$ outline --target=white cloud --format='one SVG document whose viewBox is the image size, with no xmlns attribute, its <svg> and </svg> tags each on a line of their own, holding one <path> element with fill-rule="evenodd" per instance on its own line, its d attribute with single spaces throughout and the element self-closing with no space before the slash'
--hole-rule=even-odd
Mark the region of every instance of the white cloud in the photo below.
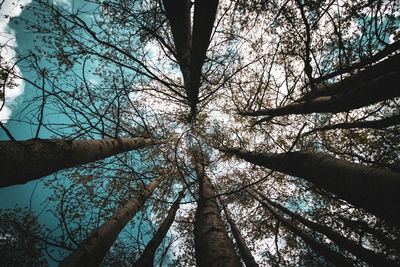
<svg viewBox="0 0 400 267">
<path fill-rule="evenodd" d="M 31 0 L 21 0 L 17 1 L 9 0 L 5 0 L 2 5 L 0 11 L 0 44 L 2 48 L 0 53 L 6 62 L 13 63 L 16 56 L 15 49 L 17 45 L 15 38 L 15 32 L 9 28 L 8 23 L 9 25 L 10 18 L 19 16 L 21 14 L 22 10 L 21 6 L 25 6 L 31 2 Z M 24 84 L 22 80 L 15 81 L 19 85 L 13 89 L 5 88 L 5 103 L 3 107 L 0 111 L 0 121 L 5 122 L 10 118 L 13 105 L 15 106 L 17 97 L 23 93 L 24 89 Z M 20 71 L 18 67 L 14 68 L 19 75 Z"/>
<path fill-rule="evenodd" d="M 74 0 L 54 0 L 54 2 L 52 3 L 54 3 L 69 11 L 73 11 L 72 8 L 73 8 Z"/>
<path fill-rule="evenodd" d="M 6 122 L 9 118 L 11 115 L 11 110 L 6 106 L 4 106 L 0 112 L 0 121 L 2 122 Z"/>
</svg>

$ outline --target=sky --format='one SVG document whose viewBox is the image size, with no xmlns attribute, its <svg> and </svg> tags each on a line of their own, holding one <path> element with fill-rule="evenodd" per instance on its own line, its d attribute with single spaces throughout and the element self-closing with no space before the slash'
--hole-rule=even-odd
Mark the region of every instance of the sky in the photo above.
<svg viewBox="0 0 400 267">
<path fill-rule="evenodd" d="M 2 45 L 7 44 L 7 46 L 2 49 L 0 55 L 8 62 L 15 62 L 16 55 L 17 41 L 15 37 L 15 31 L 11 29 L 9 24 L 10 18 L 19 16 L 22 12 L 21 5 L 24 6 L 30 3 L 32 0 L 20 0 L 16 3 L 10 0 L 6 0 L 1 7 L 0 12 L 0 42 Z M 25 85 L 22 81 L 18 81 L 19 85 L 11 90 L 7 88 L 5 93 L 6 99 L 5 105 L 0 111 L 0 119 L 3 123 L 7 121 L 10 117 L 13 109 L 18 103 L 18 97 L 23 94 Z M 17 72 L 20 72 L 18 66 L 17 68 Z"/>
<path fill-rule="evenodd" d="M 23 54 L 27 52 L 33 45 L 33 35 L 25 32 L 24 25 L 12 23 L 9 18 L 21 16 L 28 19 L 33 19 L 32 14 L 21 7 L 29 4 L 32 0 L 20 0 L 15 4 L 10 0 L 5 0 L 0 11 L 0 41 L 2 45 L 7 43 L 7 47 L 1 51 L 1 55 L 6 61 L 14 63 L 19 51 Z M 39 223 L 51 228 L 57 224 L 58 220 L 50 213 L 42 210 L 51 208 L 57 203 L 51 203 L 45 207 L 42 203 L 53 192 L 44 186 L 44 181 L 53 176 L 48 177 L 26 183 L 27 184 L 11 186 L 4 188 L 0 188 L 0 209 L 13 208 L 17 206 L 22 207 L 27 206 L 36 214 L 42 214 L 39 218 Z M 0 113 L 0 119 L 12 134 L 16 140 L 24 140 L 33 138 L 36 131 L 36 127 L 32 127 L 29 123 L 21 123 L 19 119 L 25 119 L 23 109 L 25 106 L 24 101 L 30 99 L 39 92 L 19 79 L 17 88 L 10 89 L 6 89 L 5 96 L 5 103 Z M 50 138 L 52 133 L 42 128 L 40 132 L 39 138 Z M 9 140 L 4 131 L 0 129 L 0 140 Z M 25 73 L 17 66 L 16 68 L 20 76 L 29 77 L 29 73 Z M 57 266 L 56 262 L 47 257 L 51 266 Z M 66 0 L 63 4 L 68 4 Z"/>
<path fill-rule="evenodd" d="M 20 5 L 26 6 L 32 1 L 28 0 L 20 0 L 15 4 L 10 0 L 6 0 L 1 7 L 0 14 L 0 41 L 2 45 L 7 43 L 7 47 L 1 51 L 1 55 L 6 61 L 14 63 L 16 59 L 18 49 L 25 51 L 29 48 L 32 41 L 32 35 L 24 33 L 22 25 L 19 27 L 10 21 L 10 17 L 19 17 L 23 11 Z M 39 214 L 44 208 L 41 204 L 51 192 L 43 186 L 43 180 L 37 180 L 21 185 L 17 185 L 4 188 L 0 188 L 0 209 L 13 208 L 17 206 L 21 207 L 28 206 L 34 213 Z M 24 99 L 29 99 L 32 95 L 32 88 L 27 87 L 23 81 L 19 79 L 17 87 L 10 90 L 6 88 L 5 97 L 5 103 L 0 113 L 0 119 L 6 126 L 17 140 L 31 139 L 34 131 L 28 124 L 22 124 L 12 119 L 18 119 Z M 39 219 L 39 223 L 51 226 L 56 224 L 57 220 L 47 212 L 43 212 Z M 9 140 L 5 132 L 0 130 L 0 140 Z M 24 75 L 17 65 L 16 69 L 19 75 Z M 52 266 L 56 266 L 55 262 L 48 258 L 49 262 Z M 43 132 L 43 138 L 48 137 L 46 133 Z M 51 208 L 51 205 L 46 208 Z"/>
<path fill-rule="evenodd" d="M 7 46 L 1 51 L 1 55 L 7 62 L 14 62 L 19 50 L 23 53 L 29 50 L 32 46 L 32 40 L 33 36 L 24 32 L 23 25 L 17 25 L 11 22 L 5 15 L 13 17 L 21 15 L 28 19 L 33 15 L 20 9 L 20 5 L 26 5 L 30 3 L 30 0 L 22 0 L 15 4 L 12 4 L 12 0 L 6 0 L 0 10 L 0 41 L 2 44 L 7 43 Z M 38 93 L 38 91 L 19 80 L 19 87 L 6 91 L 6 101 L 4 106 L 0 113 L 0 119 L 8 128 L 17 140 L 24 140 L 32 138 L 35 136 L 36 127 L 28 123 L 22 123 L 17 120 L 20 119 L 21 109 L 24 105 L 23 101 L 29 99 Z M 41 212 L 43 208 L 41 204 L 51 192 L 43 186 L 43 178 L 23 185 L 18 185 L 0 189 L 0 208 L 12 208 L 16 205 L 23 206 L 31 206 L 32 210 L 37 213 Z M 54 217 L 48 213 L 43 213 L 39 220 L 40 224 L 53 225 L 57 222 Z M 50 138 L 52 134 L 44 129 L 40 133 L 39 138 Z M 64 0 L 59 2 L 63 5 L 70 8 L 73 6 L 69 0 Z M 17 66 L 17 70 L 23 77 L 28 77 L 30 74 L 25 72 Z M 0 140 L 8 140 L 7 136 L 0 128 Z M 221 118 L 216 115 L 210 117 L 217 117 L 221 120 L 228 119 L 225 117 Z M 225 121 L 222 125 L 229 124 Z M 166 108 L 160 104 L 160 108 Z"/>
<path fill-rule="evenodd" d="M 33 129 L 30 128 L 29 125 L 13 122 L 12 119 L 18 117 L 20 110 L 23 105 L 23 100 L 29 98 L 31 92 L 24 87 L 26 87 L 25 83 L 20 80 L 18 82 L 19 86 L 10 90 L 6 88 L 5 97 L 6 101 L 4 106 L 0 113 L 1 120 L 11 132 L 17 140 L 23 140 L 32 138 Z M 10 25 L 9 19 L 4 17 L 5 14 L 16 17 L 20 15 L 22 11 L 20 7 L 11 4 L 11 1 L 5 1 L 1 8 L 0 21 L 1 43 L 3 44 L 7 41 L 8 47 L 0 54 L 8 61 L 13 62 L 15 59 L 17 54 L 16 50 L 22 47 L 22 49 L 27 49 L 26 45 L 20 45 L 21 43 L 29 45 L 31 36 L 23 33 L 21 28 L 15 27 L 15 25 Z M 25 185 L 19 185 L 0 190 L 0 208 L 13 207 L 15 204 L 24 205 L 28 204 L 36 184 L 40 184 L 40 182 L 32 182 Z M 0 131 L 0 140 L 9 140 L 4 131 Z M 30 1 L 24 0 L 19 3 L 23 5 L 29 4 Z M 17 66 L 20 75 L 23 75 L 20 70 Z M 41 194 L 33 194 L 35 196 Z"/>
<path fill-rule="evenodd" d="M 1 51 L 1 56 L 8 62 L 16 63 L 18 53 L 25 54 L 33 47 L 34 35 L 25 31 L 24 25 L 20 23 L 16 24 L 9 18 L 20 16 L 31 21 L 35 19 L 30 11 L 21 8 L 21 6 L 29 5 L 32 0 L 22 0 L 15 4 L 10 0 L 6 0 L 0 10 L 0 40 L 1 44 L 7 43 L 7 47 Z M 35 180 L 22 185 L 17 185 L 4 188 L 0 188 L 0 209 L 11 209 L 17 206 L 22 207 L 26 206 L 30 208 L 34 214 L 40 214 L 39 223 L 53 229 L 59 221 L 50 213 L 43 210 L 55 207 L 57 203 L 50 203 L 45 206 L 43 204 L 46 199 L 53 192 L 44 185 L 44 181 L 54 176 L 51 175 L 46 178 Z M 22 109 L 27 105 L 23 102 L 42 92 L 19 79 L 17 87 L 10 90 L 6 88 L 5 97 L 5 103 L 0 113 L 0 120 L 12 134 L 16 140 L 27 140 L 35 137 L 36 127 L 28 122 L 20 122 L 27 119 L 27 111 Z M 52 133 L 42 127 L 39 138 L 51 138 Z M 45 118 L 55 119 L 51 113 L 52 105 L 48 103 L 45 112 Z M 26 72 L 24 68 L 19 68 L 17 64 L 16 71 L 23 77 L 30 78 L 30 73 Z M 68 9 L 73 7 L 70 0 L 57 1 Z M 0 141 L 9 139 L 3 130 L 0 129 Z M 47 257 L 51 266 L 57 266 L 57 263 Z M 144 237 L 145 240 L 151 237 Z"/>
</svg>

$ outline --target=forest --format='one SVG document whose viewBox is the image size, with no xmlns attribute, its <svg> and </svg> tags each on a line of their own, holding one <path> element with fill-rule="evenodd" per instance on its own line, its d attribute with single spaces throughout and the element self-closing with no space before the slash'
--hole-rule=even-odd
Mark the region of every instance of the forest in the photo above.
<svg viewBox="0 0 400 267">
<path fill-rule="evenodd" d="M 2 55 L 12 48 L 12 41 L 0 43 L 0 92 L 1 110 L 7 105 L 8 93 L 24 83 L 24 98 L 8 120 L 0 120 L 0 130 L 5 137 L 0 142 L 0 186 L 3 193 L 15 187 L 37 183 L 47 188 L 41 210 L 24 207 L 0 209 L 0 265 L 7 266 L 272 266 L 400 266 L 400 2 L 386 0 L 66 0 L 35 0 L 25 5 L 15 2 L 23 11 L 19 17 L 6 16 L 19 34 L 33 38 L 18 43 L 15 57 L 8 59 Z M 26 138 L 19 138 L 18 127 L 28 127 Z M 45 225 L 43 216 L 56 222 Z"/>
</svg>

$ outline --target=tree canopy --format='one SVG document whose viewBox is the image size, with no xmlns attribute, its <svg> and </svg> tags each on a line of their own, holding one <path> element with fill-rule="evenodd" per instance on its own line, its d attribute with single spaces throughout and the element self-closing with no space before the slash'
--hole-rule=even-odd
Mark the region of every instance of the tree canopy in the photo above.
<svg viewBox="0 0 400 267">
<path fill-rule="evenodd" d="M 38 249 L 32 252 L 35 261 L 44 261 L 42 253 L 65 266 L 95 265 L 147 266 L 149 261 L 162 266 L 310 266 L 397 266 L 400 262 L 400 168 L 400 97 L 400 3 L 396 1 L 284 0 L 179 0 L 104 0 L 56 1 L 36 0 L 25 7 L 22 16 L 10 19 L 34 37 L 31 48 L 19 50 L 17 62 L 0 62 L 0 93 L 23 82 L 31 92 L 22 110 L 1 126 L 9 140 L 0 141 L 2 169 L 0 187 L 41 179 L 52 192 L 46 200 L 53 205 L 48 211 L 59 221 L 53 229 L 19 223 L 22 210 L 8 211 L 3 217 L 17 225 L 15 238 L 29 234 L 28 244 Z M 30 125 L 33 130 L 29 140 L 15 140 L 9 122 Z M 30 220 L 40 215 L 29 212 Z M 6 95 L 0 97 L 3 104 L 8 100 Z"/>
</svg>

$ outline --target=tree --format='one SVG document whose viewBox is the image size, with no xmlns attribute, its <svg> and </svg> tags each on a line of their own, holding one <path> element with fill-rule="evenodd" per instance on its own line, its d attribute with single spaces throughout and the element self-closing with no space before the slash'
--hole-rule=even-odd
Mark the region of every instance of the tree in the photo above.
<svg viewBox="0 0 400 267">
<path fill-rule="evenodd" d="M 352 264 L 342 255 L 334 251 L 324 244 L 322 244 L 317 241 L 313 239 L 313 237 L 298 227 L 292 222 L 286 219 L 280 214 L 273 209 L 264 202 L 257 197 L 258 196 L 253 195 L 257 200 L 273 214 L 273 216 L 294 233 L 305 241 L 314 250 L 332 263 L 337 266 L 352 266 Z"/>
<path fill-rule="evenodd" d="M 302 217 L 302 216 L 295 213 L 277 203 L 273 202 L 264 196 L 259 194 L 263 201 L 265 201 L 271 206 L 275 207 L 291 217 L 292 219 L 296 220 L 301 223 L 308 227 L 314 231 L 317 231 L 324 235 L 333 241 L 339 246 L 344 248 L 372 266 L 378 266 L 382 264 L 386 266 L 394 266 L 397 264 L 387 259 L 384 255 L 378 254 L 359 245 L 355 242 L 344 237 L 339 233 L 323 225 L 314 222 Z M 262 203 L 265 204 L 265 202 Z"/>
<path fill-rule="evenodd" d="M 85 264 L 86 265 L 96 265 L 100 264 L 110 247 L 114 242 L 119 233 L 132 218 L 142 207 L 146 199 L 150 197 L 152 193 L 160 183 L 167 176 L 160 176 L 152 182 L 140 193 L 120 209 L 85 240 L 79 246 L 71 255 L 63 261 L 62 266 L 73 266 Z"/>
<path fill-rule="evenodd" d="M 177 199 L 175 200 L 170 209 L 167 216 L 160 226 L 156 233 L 146 246 L 142 254 L 139 259 L 135 262 L 134 266 L 149 266 L 153 265 L 154 261 L 155 253 L 157 248 L 165 237 L 170 227 L 174 221 L 176 213 L 179 207 L 180 202 L 184 196 L 184 191 L 181 191 Z"/>
<path fill-rule="evenodd" d="M 233 220 L 227 207 L 223 204 L 221 200 L 220 201 L 220 202 L 222 206 L 227 220 L 230 226 L 233 235 L 242 258 L 246 266 L 246 267 L 257 266 L 258 266 L 248 247 L 247 246 L 245 241 L 240 232 L 240 231 Z"/>
<path fill-rule="evenodd" d="M 225 226 L 222 220 L 215 196 L 213 188 L 209 179 L 206 175 L 204 168 L 206 165 L 205 157 L 195 150 L 193 158 L 197 178 L 199 182 L 199 196 L 196 213 L 194 229 L 194 234 L 196 250 L 196 262 L 198 266 L 240 266 L 240 260 L 233 248 L 233 244 L 226 233 Z"/>
<path fill-rule="evenodd" d="M 51 211 L 60 223 L 43 239 L 63 250 L 50 254 L 57 261 L 84 256 L 87 249 L 93 264 L 131 262 L 147 254 L 146 244 L 152 245 L 150 261 L 163 263 L 165 259 L 183 266 L 227 265 L 231 266 L 254 265 L 290 266 L 318 264 L 322 265 L 359 266 L 398 262 L 400 258 L 398 242 L 400 235 L 397 203 L 400 199 L 399 152 L 400 147 L 399 104 L 399 4 L 395 1 L 288 1 L 238 0 L 82 1 L 69 7 L 50 1 L 39 0 L 28 6 L 24 17 L 12 19 L 37 35 L 36 46 L 29 51 L 20 51 L 18 64 L 23 74 L 13 73 L 13 79 L 20 79 L 37 94 L 26 101 L 26 109 L 10 121 L 27 121 L 34 130 L 31 143 L 48 142 L 37 138 L 46 133 L 54 135 L 58 143 L 81 142 L 120 136 L 120 140 L 141 139 L 153 144 L 163 139 L 163 145 L 149 145 L 129 153 L 115 155 L 124 149 L 83 160 L 80 156 L 68 157 L 66 152 L 59 152 L 60 157 L 75 159 L 74 163 L 52 163 L 51 168 L 29 161 L 46 175 L 63 168 L 70 168 L 46 181 L 53 193 L 48 200 L 59 204 Z M 151 196 L 147 187 L 154 183 L 153 179 L 171 173 Z M 19 143 L 13 139 L 8 123 L 1 126 L 11 141 L 3 142 L 5 149 Z M 121 210 L 132 205 L 132 194 L 141 201 L 124 217 Z M 33 173 L 29 163 L 18 163 L 22 172 Z M 121 217 L 122 223 L 108 232 L 102 232 Z M 178 191 L 186 189 L 185 200 L 179 199 Z M 175 210 L 174 200 L 181 202 L 179 212 Z M 29 149 L 25 154 L 37 159 Z M 226 220 L 220 215 L 224 209 Z"/>
<path fill-rule="evenodd" d="M 138 139 L 115 138 L 117 139 L 89 140 L 58 140 L 50 139 L 46 140 L 42 139 L 33 139 L 25 141 L 1 141 L 0 146 L 3 152 L 1 155 L 0 161 L 4 167 L 3 170 L 3 180 L 0 186 L 6 186 L 24 183 L 50 174 L 60 170 L 102 159 L 116 154 L 133 150 L 156 144 L 153 140 L 137 138 Z M 19 166 L 27 166 L 23 170 Z"/>
<path fill-rule="evenodd" d="M 387 205 L 389 203 L 397 203 L 400 199 L 398 199 L 398 193 L 400 189 L 400 174 L 396 172 L 354 164 L 327 156 L 308 152 L 291 152 L 279 154 L 263 153 L 254 153 L 248 152 L 238 149 L 227 149 L 221 148 L 222 151 L 230 153 L 246 160 L 252 163 L 291 175 L 305 179 L 326 190 L 336 194 L 342 198 L 357 206 L 361 207 L 382 218 L 398 226 L 399 222 L 396 216 L 398 210 Z M 375 197 L 372 200 L 371 196 Z"/>
<path fill-rule="evenodd" d="M 45 240 L 41 239 L 44 232 L 43 226 L 37 222 L 37 217 L 30 211 L 26 208 L 20 208 L 16 207 L 15 209 L 4 210 L 0 210 L 0 260 L 1 264 L 5 266 L 37 264 L 37 265 L 48 266 L 44 256 L 44 248 L 46 245 Z"/>
</svg>

